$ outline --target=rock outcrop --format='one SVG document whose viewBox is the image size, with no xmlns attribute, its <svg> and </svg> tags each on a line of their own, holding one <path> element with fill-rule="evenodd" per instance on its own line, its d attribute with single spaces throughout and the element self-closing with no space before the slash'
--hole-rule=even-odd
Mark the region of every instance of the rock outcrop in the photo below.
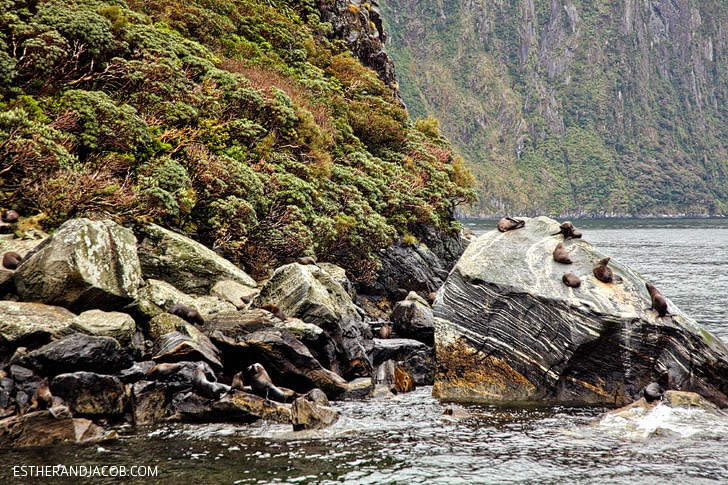
<svg viewBox="0 0 728 485">
<path fill-rule="evenodd" d="M 434 345 L 434 331 L 433 312 L 428 302 L 414 292 L 410 292 L 405 300 L 401 301 L 396 304 L 390 317 L 394 325 L 394 331 L 401 337 L 414 339 L 422 342 L 430 346 Z"/>
<path fill-rule="evenodd" d="M 81 218 L 67 221 L 50 237 L 45 240 L 23 259 L 15 274 L 15 282 L 18 294 L 23 301 L 30 301 L 62 306 L 76 312 L 93 309 L 112 310 L 117 309 L 132 301 L 137 295 L 138 288 L 142 285 L 141 270 L 136 250 L 136 239 L 131 231 L 109 220 L 95 221 Z"/>
<path fill-rule="evenodd" d="M 434 306 L 436 334 L 437 368 L 434 395 L 444 400 L 546 401 L 585 404 L 622 405 L 631 402 L 645 385 L 662 378 L 669 388 L 696 392 L 721 407 L 728 406 L 728 346 L 699 326 L 668 300 L 671 315 L 662 318 L 654 311 L 642 277 L 613 258 L 610 263 L 616 282 L 608 284 L 596 280 L 592 273 L 593 266 L 605 256 L 585 240 L 562 241 L 558 222 L 544 217 L 526 220 L 525 228 L 503 233 L 494 230 L 483 235 L 470 245 L 437 295 Z M 557 242 L 563 242 L 574 263 L 567 268 L 582 279 L 581 288 L 575 289 L 565 286 L 561 278 L 566 269 L 551 257 Z"/>
<path fill-rule="evenodd" d="M 29 303 L 6 301 L 0 301 L 0 363 L 21 346 L 35 348 L 45 344 L 68 333 L 70 328 L 76 317 L 73 313 L 64 308 L 36 303 Z"/>
</svg>

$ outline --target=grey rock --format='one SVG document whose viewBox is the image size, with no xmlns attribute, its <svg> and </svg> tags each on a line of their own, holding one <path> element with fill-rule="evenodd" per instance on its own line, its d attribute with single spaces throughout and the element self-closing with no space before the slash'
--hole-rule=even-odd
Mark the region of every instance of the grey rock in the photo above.
<svg viewBox="0 0 728 485">
<path fill-rule="evenodd" d="M 564 243 L 574 263 L 568 269 L 582 279 L 582 285 L 577 290 L 562 284 L 563 266 L 553 260 L 552 252 L 558 242 L 563 242 L 558 222 L 544 217 L 526 219 L 525 228 L 503 233 L 494 230 L 483 235 L 470 245 L 437 295 L 434 305 L 438 370 L 433 395 L 446 400 L 495 400 L 563 402 L 583 404 L 622 405 L 630 402 L 645 385 L 665 375 L 668 387 L 696 392 L 720 406 L 728 406 L 728 348 L 719 339 L 700 327 L 668 300 L 672 315 L 661 318 L 652 310 L 644 279 L 628 267 L 613 258 L 610 263 L 618 283 L 602 283 L 593 276 L 592 267 L 605 256 L 585 240 L 572 239 Z"/>
<path fill-rule="evenodd" d="M 257 285 L 255 281 L 241 269 L 203 245 L 185 236 L 152 224 L 135 227 L 140 242 L 138 252 L 143 274 L 146 279 L 158 279 L 173 285 L 182 292 L 201 295 L 208 294 L 217 281 L 232 280 L 254 289 Z"/>
<path fill-rule="evenodd" d="M 35 303 L 0 301 L 0 358 L 5 348 L 5 352 L 12 352 L 19 346 L 27 346 L 33 349 L 70 333 L 70 328 L 76 316 L 66 308 Z"/>
<path fill-rule="evenodd" d="M 420 341 L 430 346 L 434 345 L 434 328 L 433 311 L 429 304 L 421 297 L 414 292 L 410 292 L 405 300 L 397 303 L 394 308 L 390 318 L 394 325 L 394 330 L 397 335 L 401 337 L 410 338 Z"/>
<path fill-rule="evenodd" d="M 335 281 L 341 285 L 353 301 L 356 301 L 356 289 L 352 283 L 346 275 L 346 269 L 332 263 L 321 262 L 317 265 L 332 277 Z"/>
<path fill-rule="evenodd" d="M 253 297 L 258 293 L 258 290 L 232 280 L 217 281 L 210 291 L 210 295 L 233 304 L 236 308 L 240 308 L 246 305 L 243 301 L 243 297 L 249 299 Z"/>
<path fill-rule="evenodd" d="M 132 317 L 126 313 L 116 312 L 107 312 L 100 310 L 89 310 L 78 315 L 73 322 L 71 326 L 72 329 L 89 335 L 103 336 L 115 338 L 123 346 L 127 346 L 131 345 L 134 334 L 136 331 L 136 325 Z"/>
<path fill-rule="evenodd" d="M 372 337 L 369 326 L 364 324 L 360 315 L 348 294 L 330 275 L 316 266 L 295 264 L 278 267 L 271 278 L 263 287 L 250 305 L 257 307 L 268 304 L 278 306 L 287 316 L 299 318 L 305 322 L 312 323 L 322 328 L 330 336 L 334 346 L 336 361 L 322 363 L 347 379 L 371 375 L 371 367 L 366 357 L 363 341 Z"/>
<path fill-rule="evenodd" d="M 184 322 L 177 327 L 178 331 L 171 332 L 160 336 L 154 343 L 154 353 L 152 360 L 159 362 L 177 362 L 187 360 L 203 360 L 216 369 L 222 369 L 222 364 L 220 352 L 207 336 L 190 324 Z"/>
<path fill-rule="evenodd" d="M 167 385 L 158 382 L 142 380 L 133 384 L 131 394 L 133 418 L 135 425 L 140 425 L 157 423 L 163 421 L 168 414 L 171 403 L 171 393 Z"/>
<path fill-rule="evenodd" d="M 142 282 L 139 261 L 136 251 L 136 239 L 131 231 L 111 221 L 91 221 L 87 219 L 73 219 L 62 224 L 54 234 L 39 245 L 22 261 L 15 274 L 15 282 L 19 296 L 23 300 L 63 306 L 77 312 L 93 309 L 113 310 L 133 301 Z"/>
<path fill-rule="evenodd" d="M 303 397 L 298 397 L 293 403 L 291 409 L 291 419 L 294 431 L 323 429 L 332 425 L 339 420 L 340 412 L 333 408 L 317 404 Z"/>
</svg>

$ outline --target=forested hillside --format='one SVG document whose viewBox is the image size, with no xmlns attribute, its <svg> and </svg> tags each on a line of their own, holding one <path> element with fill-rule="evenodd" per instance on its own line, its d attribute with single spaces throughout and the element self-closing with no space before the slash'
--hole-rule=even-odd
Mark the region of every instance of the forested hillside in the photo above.
<svg viewBox="0 0 728 485">
<path fill-rule="evenodd" d="M 484 0 L 444 2 L 429 0 L 385 0 L 383 12 L 390 34 L 386 48 L 395 61 L 402 95 L 413 116 L 433 114 L 441 119 L 444 133 L 450 137 L 469 162 L 478 180 L 480 201 L 473 213 L 541 213 L 579 215 L 676 214 L 728 214 L 728 3 L 723 0 L 648 1 L 620 0 Z"/>
<path fill-rule="evenodd" d="M 407 232 L 408 223 L 417 221 L 451 229 L 453 208 L 471 198 L 470 175 L 441 134 L 434 118 L 413 123 L 397 97 L 390 70 L 379 75 L 356 58 L 381 60 L 381 23 L 369 4 L 316 3 L 312 0 L 170 0 L 166 1 L 34 0 L 0 0 L 0 207 L 17 209 L 23 214 L 45 213 L 44 227 L 51 230 L 66 219 L 86 215 L 127 220 L 143 218 L 189 233 L 256 274 L 307 253 L 342 265 L 359 279 L 371 275 L 377 264 L 376 252 Z"/>
</svg>

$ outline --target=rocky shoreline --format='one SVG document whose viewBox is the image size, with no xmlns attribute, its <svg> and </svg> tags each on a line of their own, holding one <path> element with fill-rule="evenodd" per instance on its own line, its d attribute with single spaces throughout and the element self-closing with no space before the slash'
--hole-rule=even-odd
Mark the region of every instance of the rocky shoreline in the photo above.
<svg viewBox="0 0 728 485">
<path fill-rule="evenodd" d="M 585 281 L 579 290 L 561 286 L 559 263 L 551 260 L 552 246 L 563 239 L 556 220 L 527 218 L 525 227 L 503 233 L 493 231 L 472 242 L 423 227 L 410 228 L 423 244 L 398 243 L 382 251 L 380 277 L 367 285 L 354 285 L 339 266 L 306 258 L 277 268 L 266 281 L 256 281 L 241 269 L 195 241 L 153 224 L 141 223 L 125 227 L 108 220 L 72 219 L 47 236 L 27 219 L 0 225 L 0 252 L 16 251 L 22 258 L 17 269 L 0 269 L 0 447 L 45 445 L 65 441 L 78 442 L 114 437 L 114 426 L 180 422 L 250 422 L 263 419 L 292 425 L 293 430 L 320 429 L 337 421 L 339 413 L 328 401 L 387 397 L 434 383 L 434 394 L 444 401 L 532 401 L 619 406 L 635 401 L 649 381 L 660 381 L 669 389 L 696 392 L 721 408 L 728 404 L 728 348 L 670 304 L 670 317 L 658 317 L 650 309 L 643 280 L 627 267 L 614 263 L 619 282 L 611 286 L 593 282 L 589 273 L 599 255 L 585 240 L 564 241 L 574 263 L 570 268 Z"/>
<path fill-rule="evenodd" d="M 167 422 L 251 422 L 261 418 L 291 424 L 294 430 L 322 428 L 338 420 L 338 412 L 327 405 L 329 400 L 358 399 L 376 395 L 381 398 L 434 383 L 433 312 L 425 298 L 407 290 L 417 288 L 424 297 L 441 286 L 448 264 L 424 247 L 401 244 L 385 251 L 383 278 L 372 286 L 371 295 L 359 297 L 342 268 L 307 258 L 278 268 L 266 281 L 256 282 L 241 269 L 195 241 L 153 224 L 135 224 L 127 228 L 108 220 L 72 219 L 48 236 L 27 219 L 0 226 L 0 251 L 15 251 L 22 257 L 19 267 L 0 271 L 0 447 L 44 445 L 62 441 L 88 441 L 113 436 L 113 427 L 122 424 L 140 425 Z M 260 363 L 284 397 L 278 400 L 260 392 L 249 369 Z M 392 309 L 397 315 L 392 338 L 374 338 Z M 362 306 L 377 309 L 377 315 L 368 315 Z M 394 305 L 396 295 L 405 294 L 407 299 Z"/>
</svg>

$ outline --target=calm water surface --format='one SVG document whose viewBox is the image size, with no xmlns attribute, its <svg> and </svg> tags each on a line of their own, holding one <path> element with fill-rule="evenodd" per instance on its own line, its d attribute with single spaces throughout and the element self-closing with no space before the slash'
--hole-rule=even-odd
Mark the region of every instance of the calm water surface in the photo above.
<svg viewBox="0 0 728 485">
<path fill-rule="evenodd" d="M 158 478 L 128 479 L 122 483 L 179 483 L 193 485 L 207 483 L 274 484 L 283 483 L 364 484 L 595 483 L 639 484 L 644 483 L 728 483 L 728 418 L 711 416 L 701 411 L 670 410 L 661 406 L 629 427 L 618 421 L 596 422 L 602 408 L 503 408 L 492 406 L 453 407 L 458 411 L 468 411 L 468 418 L 454 420 L 442 415 L 447 406 L 431 398 L 431 387 L 389 400 L 335 403 L 345 416 L 330 429 L 310 434 L 293 434 L 288 426 L 261 423 L 249 426 L 225 425 L 179 425 L 125 431 L 120 439 L 99 445 L 65 446 L 3 453 L 0 478 L 12 478 L 12 465 L 157 465 Z M 711 331 L 728 341 L 724 296 L 728 291 L 728 220 L 677 220 L 576 221 L 586 239 L 656 283 L 664 294 Z M 494 221 L 470 221 L 465 224 L 478 234 L 494 227 Z M 13 483 L 84 483 L 80 480 L 38 479 L 26 482 L 13 478 Z M 122 480 L 96 480 L 92 483 L 118 483 Z"/>
</svg>

